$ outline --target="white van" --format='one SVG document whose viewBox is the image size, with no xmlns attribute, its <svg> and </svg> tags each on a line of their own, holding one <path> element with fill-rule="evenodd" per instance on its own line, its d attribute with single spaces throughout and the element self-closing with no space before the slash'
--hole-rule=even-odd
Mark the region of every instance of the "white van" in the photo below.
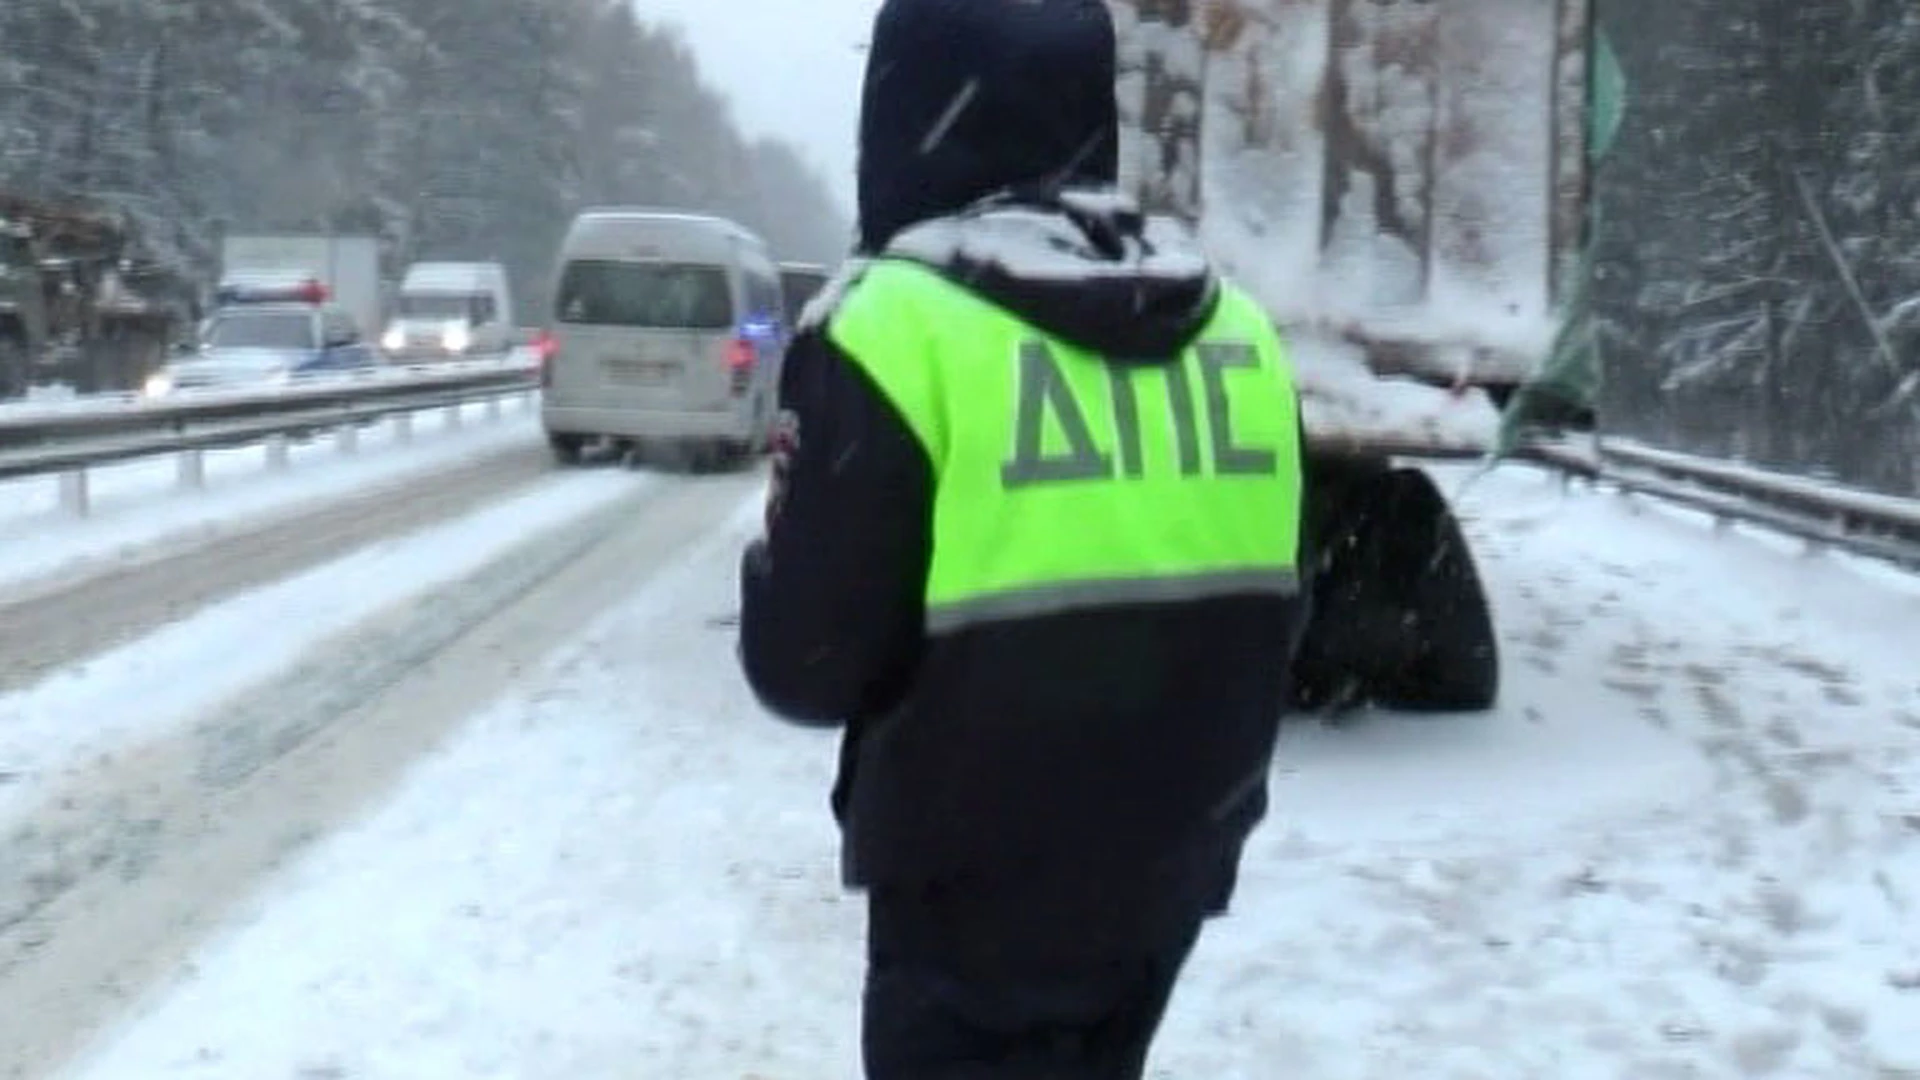
<svg viewBox="0 0 1920 1080">
<path fill-rule="evenodd" d="M 787 321 L 789 330 L 796 328 L 806 307 L 831 278 L 831 272 L 825 265 L 796 262 L 782 262 L 779 267 Z"/>
<path fill-rule="evenodd" d="M 517 344 L 517 330 L 506 270 L 496 262 L 419 262 L 407 268 L 394 303 L 394 314 L 381 340 L 382 349 L 391 361 L 407 363 L 435 360 L 504 357 Z"/>
<path fill-rule="evenodd" d="M 779 275 L 763 240 L 734 222 L 711 216 L 640 209 L 591 209 L 577 216 L 562 242 L 555 274 L 551 354 L 542 368 L 543 422 L 556 457 L 575 462 L 588 441 L 604 439 L 620 445 L 669 445 L 703 461 L 763 451 L 773 421 L 784 323 Z"/>
</svg>

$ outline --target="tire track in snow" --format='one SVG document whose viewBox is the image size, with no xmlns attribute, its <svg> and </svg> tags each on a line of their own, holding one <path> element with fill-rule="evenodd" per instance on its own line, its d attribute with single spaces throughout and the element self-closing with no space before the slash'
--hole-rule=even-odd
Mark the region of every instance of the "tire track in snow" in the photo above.
<svg viewBox="0 0 1920 1080">
<path fill-rule="evenodd" d="M 485 503 L 510 496 L 552 472 L 551 457 L 544 446 L 530 442 L 471 462 L 280 519 L 273 523 L 64 585 L 0 602 L 0 694 L 28 686 L 48 675 L 252 587 L 287 578 L 373 540 L 458 517 Z"/>
<path fill-rule="evenodd" d="M 44 1076 L 155 981 L 173 972 L 264 876 L 300 847 L 355 813 L 403 774 L 408 765 L 601 608 L 648 578 L 678 550 L 725 521 L 759 482 L 757 474 L 660 483 L 583 518 L 544 529 L 472 575 L 393 609 L 312 650 L 297 670 L 230 702 L 195 728 L 119 754 L 97 772 L 49 798 L 35 828 L 39 854 L 55 865 L 31 912 L 0 931 L 0 1076 Z"/>
</svg>

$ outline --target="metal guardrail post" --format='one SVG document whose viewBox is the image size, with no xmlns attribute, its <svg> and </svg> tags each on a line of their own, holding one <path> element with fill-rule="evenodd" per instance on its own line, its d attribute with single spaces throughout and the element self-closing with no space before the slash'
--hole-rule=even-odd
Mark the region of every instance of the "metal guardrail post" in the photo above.
<svg viewBox="0 0 1920 1080">
<path fill-rule="evenodd" d="M 336 448 L 342 455 L 352 455 L 358 452 L 359 446 L 359 428 L 357 423 L 351 419 L 337 427 L 335 431 Z"/>
<path fill-rule="evenodd" d="M 178 486 L 184 490 L 194 491 L 203 490 L 206 485 L 204 451 L 197 448 L 182 450 L 177 457 L 177 472 Z"/>
<path fill-rule="evenodd" d="M 464 403 L 457 403 L 447 407 L 445 427 L 449 430 L 461 430 L 464 426 Z"/>
<path fill-rule="evenodd" d="M 277 433 L 268 437 L 266 442 L 267 452 L 267 466 L 270 471 L 285 471 L 289 466 L 289 439 L 285 433 Z"/>
<path fill-rule="evenodd" d="M 90 483 L 88 471 L 84 466 L 61 472 L 59 479 L 59 501 L 61 509 L 70 516 L 84 518 L 90 515 Z"/>
<path fill-rule="evenodd" d="M 394 413 L 392 419 L 393 431 L 396 442 L 401 445 L 412 445 L 414 438 L 413 413 L 405 411 Z"/>
</svg>

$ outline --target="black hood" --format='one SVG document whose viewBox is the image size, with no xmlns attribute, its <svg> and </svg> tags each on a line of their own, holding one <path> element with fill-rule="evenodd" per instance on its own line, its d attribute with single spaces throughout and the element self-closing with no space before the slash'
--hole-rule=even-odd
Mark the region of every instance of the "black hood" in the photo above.
<svg viewBox="0 0 1920 1080">
<path fill-rule="evenodd" d="M 1108 188 L 1059 190 L 1022 190 L 991 197 L 960 213 L 924 222 L 898 235 L 882 254 L 924 264 L 1052 334 L 1119 362 L 1156 363 L 1173 359 L 1204 330 L 1218 303 L 1221 282 L 1185 228 L 1172 218 L 1145 217 L 1131 200 Z"/>
<path fill-rule="evenodd" d="M 886 0 L 874 22 L 862 99 L 858 175 L 861 254 L 876 254 L 903 228 L 960 210 L 994 193 L 1024 185 L 1112 185 L 1117 179 L 1116 36 L 1106 0 Z"/>
</svg>

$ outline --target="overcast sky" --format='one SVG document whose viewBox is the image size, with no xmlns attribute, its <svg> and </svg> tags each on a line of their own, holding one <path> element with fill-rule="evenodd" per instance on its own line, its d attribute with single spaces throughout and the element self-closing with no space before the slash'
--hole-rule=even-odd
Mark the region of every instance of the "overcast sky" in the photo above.
<svg viewBox="0 0 1920 1080">
<path fill-rule="evenodd" d="M 736 120 L 748 134 L 775 134 L 792 141 L 821 169 L 850 211 L 852 207 L 855 129 L 864 56 L 860 50 L 881 0 L 633 0 L 636 11 L 648 21 L 680 25 L 709 81 L 732 98 Z"/>
</svg>

